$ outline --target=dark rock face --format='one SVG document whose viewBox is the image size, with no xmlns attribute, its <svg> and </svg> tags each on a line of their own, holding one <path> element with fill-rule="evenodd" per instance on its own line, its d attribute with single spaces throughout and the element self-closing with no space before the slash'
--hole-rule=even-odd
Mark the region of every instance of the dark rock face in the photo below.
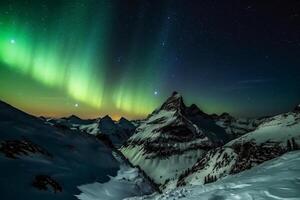
<svg viewBox="0 0 300 200">
<path fill-rule="evenodd" d="M 181 174 L 178 180 L 177 185 L 178 187 L 186 185 L 186 177 L 187 177 L 192 174 L 202 170 L 206 168 L 211 166 L 207 166 L 207 164 L 210 160 L 211 159 L 217 155 L 217 160 L 218 160 L 215 164 L 212 169 L 212 172 L 217 171 L 222 168 L 229 166 L 230 162 L 234 159 L 234 156 L 232 155 L 227 154 L 224 148 L 223 147 L 219 147 L 209 151 L 201 158 L 199 158 L 192 168 L 187 169 L 184 173 Z M 210 183 L 216 181 L 222 174 L 218 176 L 215 175 L 213 176 L 209 174 L 205 176 L 204 183 L 205 184 Z"/>
<path fill-rule="evenodd" d="M 235 165 L 231 171 L 230 174 L 235 174 L 240 172 L 251 168 L 266 161 L 277 157 L 287 152 L 287 149 L 283 147 L 278 143 L 274 142 L 267 142 L 260 144 L 259 145 L 254 142 L 250 141 L 243 144 L 236 144 L 231 147 L 235 150 L 234 151 L 238 154 L 238 157 Z"/>
<path fill-rule="evenodd" d="M 269 141 L 259 144 L 257 144 L 253 141 L 246 142 L 242 144 L 238 143 L 231 146 L 238 155 L 238 157 L 235 165 L 231 171 L 230 173 L 233 174 L 249 169 L 255 166 L 264 162 L 280 156 L 285 153 L 290 151 L 299 150 L 300 148 L 299 144 L 296 141 L 292 136 L 292 138 L 287 140 L 286 145 L 283 145 L 278 142 L 275 142 Z"/>
<path fill-rule="evenodd" d="M 100 132 L 108 137 L 116 147 L 120 147 L 134 132 L 136 128 L 131 122 L 126 119 L 122 117 L 117 124 L 115 121 L 113 121 L 108 115 L 99 120 L 99 128 Z"/>
<path fill-rule="evenodd" d="M 289 151 L 299 150 L 300 146 L 293 137 L 286 141 L 286 145 L 279 142 L 275 142 L 269 141 L 259 144 L 253 140 L 243 143 L 236 143 L 231 146 L 225 148 L 229 148 L 233 150 L 237 157 L 227 154 L 224 147 L 220 147 L 209 151 L 206 155 L 198 159 L 194 166 L 188 169 L 183 173 L 180 176 L 177 183 L 177 186 L 183 186 L 187 184 L 186 179 L 189 176 L 197 172 L 201 172 L 201 170 L 207 169 L 207 163 L 212 159 L 217 158 L 217 163 L 216 161 L 212 167 L 211 165 L 212 173 L 207 175 L 204 180 L 204 184 L 214 182 L 219 178 L 225 175 L 232 174 L 236 174 L 252 168 L 257 165 L 264 163 L 264 162 L 278 157 Z M 228 168 L 231 162 L 235 162 L 233 166 L 231 164 L 230 170 L 225 174 L 221 173 L 216 176 L 213 172 L 223 168 Z"/>
<path fill-rule="evenodd" d="M 200 116 L 205 119 L 211 119 L 212 121 L 213 117 L 205 113 L 201 110 L 200 110 L 198 106 L 194 104 L 193 104 L 190 106 L 185 108 L 185 113 L 186 115 L 195 116 Z"/>
<path fill-rule="evenodd" d="M 299 113 L 300 113 L 300 104 L 298 105 L 294 108 L 294 112 Z"/>
<path fill-rule="evenodd" d="M 191 106 L 185 109 L 185 114 L 190 121 L 194 124 L 201 128 L 208 138 L 214 142 L 217 146 L 224 144 L 229 141 L 229 139 L 228 135 L 223 128 L 217 125 L 216 124 L 213 118 L 209 115 L 200 110 L 195 104 L 192 104 Z"/>
<path fill-rule="evenodd" d="M 134 124 L 125 118 L 123 116 L 119 121 L 119 123 L 118 123 L 121 128 L 125 131 L 128 136 L 132 135 L 136 128 L 136 126 L 132 125 Z"/>
<path fill-rule="evenodd" d="M 106 116 L 101 119 L 100 118 L 99 124 L 100 132 L 104 134 L 111 135 L 113 134 L 117 134 L 118 128 L 116 124 L 114 122 L 107 114 Z"/>
<path fill-rule="evenodd" d="M 19 156 L 33 154 L 40 154 L 44 155 L 48 157 L 52 157 L 52 155 L 40 146 L 31 142 L 32 141 L 24 139 L 22 140 L 12 140 L 2 141 L 0 144 L 1 144 L 0 148 L 0 152 L 4 153 L 6 157 L 17 159 L 18 157 Z"/>
<path fill-rule="evenodd" d="M 50 189 L 51 191 L 51 188 L 54 193 L 61 192 L 62 192 L 62 188 L 59 183 L 49 176 L 47 175 L 37 175 L 36 177 L 35 175 L 34 182 L 33 180 L 32 185 L 36 188 L 40 190 L 46 190 Z"/>
</svg>

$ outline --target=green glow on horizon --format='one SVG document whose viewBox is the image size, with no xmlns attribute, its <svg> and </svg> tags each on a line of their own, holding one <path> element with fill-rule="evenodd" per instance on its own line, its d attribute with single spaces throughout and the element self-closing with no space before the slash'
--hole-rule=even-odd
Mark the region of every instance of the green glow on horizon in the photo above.
<svg viewBox="0 0 300 200">
<path fill-rule="evenodd" d="M 158 106 L 161 100 L 153 95 L 154 86 L 148 83 L 158 81 L 159 77 L 152 74 L 151 70 L 155 65 L 151 62 L 156 57 L 150 56 L 151 52 L 160 52 L 158 47 L 148 48 L 150 49 L 147 57 L 133 60 L 124 66 L 130 73 L 121 74 L 120 79 L 115 79 L 112 74 L 108 74 L 107 70 L 111 67 L 107 64 L 107 53 L 109 48 L 108 39 L 110 35 L 110 30 L 113 8 L 109 6 L 99 6 L 95 19 L 90 19 L 89 13 L 89 9 L 81 6 L 73 6 L 73 3 L 65 3 L 61 11 L 61 16 L 58 16 L 52 21 L 47 22 L 47 30 L 43 30 L 43 27 L 39 25 L 36 29 L 33 28 L 34 23 L 25 23 L 21 17 L 17 15 L 10 16 L 8 20 L 1 24 L 0 31 L 0 67 L 5 67 L 13 72 L 29 78 L 36 84 L 42 84 L 44 87 L 63 92 L 67 96 L 73 99 L 81 105 L 85 105 L 99 113 L 108 113 L 112 115 L 139 116 L 145 116 Z M 0 96 L 10 99 L 16 99 L 13 92 L 5 91 Z M 129 53 L 132 58 L 136 57 L 139 49 L 134 48 Z M 132 77 L 141 75 L 144 74 L 143 81 L 131 79 Z M 116 80 L 112 83 L 107 83 L 107 76 Z M 31 91 L 26 91 L 27 95 L 31 95 Z M 30 110 L 37 110 L 33 106 Z M 15 84 L 12 79 L 10 84 Z M 85 1 L 76 0 L 81 3 Z M 30 83 L 20 83 L 25 85 Z M 60 109 L 65 109 L 62 105 Z M 9 93 L 10 97 L 6 97 Z M 64 12 L 68 10 L 71 12 Z"/>
</svg>

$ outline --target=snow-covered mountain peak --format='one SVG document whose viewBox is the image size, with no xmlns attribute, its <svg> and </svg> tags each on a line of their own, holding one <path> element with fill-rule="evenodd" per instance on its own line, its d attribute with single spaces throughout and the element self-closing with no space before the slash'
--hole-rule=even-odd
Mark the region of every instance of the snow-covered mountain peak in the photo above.
<svg viewBox="0 0 300 200">
<path fill-rule="evenodd" d="M 175 92 L 177 91 L 173 92 L 171 96 L 164 102 L 160 109 L 160 110 L 173 111 L 179 111 L 179 112 L 185 109 L 186 107 L 183 101 L 183 99 L 181 95 L 177 92 Z"/>
<path fill-rule="evenodd" d="M 169 188 L 174 187 L 181 172 L 190 167 L 196 162 L 198 158 L 203 156 L 205 152 L 227 141 L 225 136 L 225 132 L 221 127 L 217 126 L 211 117 L 199 109 L 195 104 L 188 107 L 184 104 L 182 96 L 175 92 L 163 104 L 160 108 L 155 111 L 144 121 L 140 125 L 136 130 L 135 134 L 132 135 L 122 147 L 121 150 L 131 163 L 140 167 L 156 184 L 160 185 L 162 189 L 166 187 Z"/>
</svg>

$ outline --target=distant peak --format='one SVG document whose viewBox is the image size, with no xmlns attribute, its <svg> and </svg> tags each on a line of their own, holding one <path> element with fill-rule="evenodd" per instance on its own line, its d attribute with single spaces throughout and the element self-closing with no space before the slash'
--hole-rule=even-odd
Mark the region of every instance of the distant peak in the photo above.
<svg viewBox="0 0 300 200">
<path fill-rule="evenodd" d="M 191 111 L 199 112 L 203 113 L 203 111 L 195 104 L 191 104 L 189 108 Z"/>
<path fill-rule="evenodd" d="M 70 119 L 82 119 L 78 117 L 79 116 L 73 115 L 71 115 L 67 118 Z"/>
<path fill-rule="evenodd" d="M 202 114 L 208 115 L 206 114 L 195 104 L 191 104 L 187 109 L 187 112 L 193 114 L 197 114 L 204 115 Z"/>
<path fill-rule="evenodd" d="M 295 112 L 300 112 L 300 104 L 298 104 L 294 109 Z"/>
<path fill-rule="evenodd" d="M 128 122 L 130 121 L 126 119 L 127 118 L 122 117 L 118 120 L 121 122 L 122 121 L 127 121 L 125 122 L 129 121 Z"/>
<path fill-rule="evenodd" d="M 113 121 L 111 117 L 109 115 L 105 115 L 102 119 L 101 117 L 101 120 L 109 120 Z"/>
</svg>

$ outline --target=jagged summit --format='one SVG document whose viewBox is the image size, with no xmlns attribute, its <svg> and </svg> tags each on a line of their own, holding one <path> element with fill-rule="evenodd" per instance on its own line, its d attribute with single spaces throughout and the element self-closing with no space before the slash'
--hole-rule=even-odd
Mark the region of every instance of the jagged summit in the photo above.
<svg viewBox="0 0 300 200">
<path fill-rule="evenodd" d="M 186 107 L 183 101 L 183 99 L 182 97 L 178 92 L 174 91 L 170 97 L 164 102 L 160 109 L 160 110 L 173 111 L 179 111 L 179 112 L 185 109 Z"/>
</svg>

